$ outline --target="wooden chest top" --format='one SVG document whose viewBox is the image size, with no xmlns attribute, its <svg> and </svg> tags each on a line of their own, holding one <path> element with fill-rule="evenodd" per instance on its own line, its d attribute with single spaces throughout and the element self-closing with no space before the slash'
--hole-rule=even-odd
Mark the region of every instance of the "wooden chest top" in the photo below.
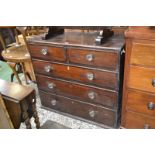
<svg viewBox="0 0 155 155">
<path fill-rule="evenodd" d="M 120 51 L 122 48 L 124 44 L 124 39 L 123 35 L 117 34 L 107 40 L 107 42 L 106 42 L 101 45 L 96 45 L 95 42 L 95 38 L 97 37 L 98 33 L 96 32 L 65 32 L 64 34 L 57 36 L 47 40 L 43 40 L 42 37 L 42 35 L 36 36 L 34 38 L 30 38 L 28 41 L 29 44 L 41 44 L 54 45 L 73 46 L 80 47 L 80 46 L 89 48 L 102 49 L 106 49 Z"/>
</svg>

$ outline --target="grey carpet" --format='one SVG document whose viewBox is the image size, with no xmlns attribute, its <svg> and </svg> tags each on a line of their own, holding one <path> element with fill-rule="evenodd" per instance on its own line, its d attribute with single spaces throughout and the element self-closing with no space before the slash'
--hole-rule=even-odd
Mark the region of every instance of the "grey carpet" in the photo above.
<svg viewBox="0 0 155 155">
<path fill-rule="evenodd" d="M 48 120 L 39 128 L 42 129 L 71 129 L 67 127 L 56 122 L 50 121 L 52 120 Z"/>
</svg>

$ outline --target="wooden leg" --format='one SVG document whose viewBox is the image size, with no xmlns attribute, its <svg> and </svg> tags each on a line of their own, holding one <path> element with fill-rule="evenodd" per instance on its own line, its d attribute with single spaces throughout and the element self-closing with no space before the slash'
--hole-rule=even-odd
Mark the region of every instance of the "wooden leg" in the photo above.
<svg viewBox="0 0 155 155">
<path fill-rule="evenodd" d="M 23 115 L 24 121 L 25 119 L 25 124 L 27 129 L 31 129 L 31 126 L 29 117 L 27 112 L 24 112 Z"/>
<path fill-rule="evenodd" d="M 27 77 L 26 78 L 26 73 L 25 64 L 23 62 L 21 63 L 23 72 L 25 78 L 26 84 L 28 84 Z"/>
<path fill-rule="evenodd" d="M 30 81 L 32 81 L 30 74 L 28 72 L 26 73 Z"/>
<path fill-rule="evenodd" d="M 36 108 L 36 103 L 34 98 L 32 101 L 32 106 L 33 116 L 35 120 L 36 128 L 39 129 L 40 128 L 40 124 L 38 114 Z"/>
<path fill-rule="evenodd" d="M 7 62 L 10 67 L 12 70 L 15 76 L 19 83 L 19 84 L 23 84 L 22 83 L 16 71 L 16 67 L 15 69 L 16 63 L 13 63 Z"/>
<path fill-rule="evenodd" d="M 23 101 L 21 104 L 22 113 L 22 117 L 25 123 L 27 129 L 31 129 L 31 127 L 29 115 L 27 111 L 28 110 L 28 106 L 26 101 Z"/>
</svg>

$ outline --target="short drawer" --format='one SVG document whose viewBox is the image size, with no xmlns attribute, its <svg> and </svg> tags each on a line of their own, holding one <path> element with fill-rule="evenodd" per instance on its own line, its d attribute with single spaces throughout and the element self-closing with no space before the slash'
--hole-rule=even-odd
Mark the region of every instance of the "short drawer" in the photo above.
<svg viewBox="0 0 155 155">
<path fill-rule="evenodd" d="M 127 100 L 127 110 L 136 112 L 149 115 L 153 117 L 155 117 L 155 94 L 143 93 L 145 92 L 130 90 L 128 91 Z"/>
<path fill-rule="evenodd" d="M 136 43 L 133 43 L 133 45 L 131 55 L 131 59 L 130 63 L 136 65 L 143 65 L 149 67 L 155 67 L 155 45 L 153 44 Z"/>
<path fill-rule="evenodd" d="M 42 61 L 33 61 L 33 64 L 35 72 L 54 77 L 58 77 L 60 78 L 67 79 L 84 83 L 94 85 L 101 87 L 103 87 L 109 89 L 118 90 L 118 84 L 117 73 L 110 72 L 106 71 L 102 71 L 91 69 L 86 69 L 86 68 L 70 66 L 62 64 L 56 64 L 48 62 Z"/>
<path fill-rule="evenodd" d="M 43 106 L 59 111 L 66 113 L 83 118 L 96 122 L 104 124 L 109 126 L 114 127 L 116 118 L 115 119 L 116 115 L 115 112 L 112 111 L 101 107 L 97 106 L 84 102 L 82 102 L 74 100 L 64 97 L 54 95 L 50 94 L 40 91 L 40 95 Z"/>
<path fill-rule="evenodd" d="M 155 127 L 155 117 L 149 117 L 145 115 L 138 114 L 133 112 L 128 112 L 126 113 L 126 117 L 125 124 L 122 126 L 126 128 L 137 129 L 154 129 Z"/>
<path fill-rule="evenodd" d="M 99 88 L 95 87 L 92 87 L 75 83 L 71 82 L 64 81 L 46 77 L 44 76 L 38 75 L 37 74 L 36 79 L 37 77 L 38 87 L 42 90 L 56 94 L 73 98 L 84 101 L 89 102 L 96 103 L 94 104 L 99 104 L 108 108 L 115 109 L 117 106 L 117 100 L 118 96 L 117 92 Z"/>
<path fill-rule="evenodd" d="M 129 88 L 134 88 L 136 89 L 150 92 L 155 93 L 155 69 L 149 68 L 140 67 L 136 66 L 131 66 L 130 68 L 129 79 L 127 84 Z"/>
<path fill-rule="evenodd" d="M 85 65 L 89 66 L 93 66 L 99 68 L 103 68 L 105 69 L 114 71 L 117 70 L 118 66 L 118 53 L 117 53 L 110 51 L 106 50 L 108 51 L 95 51 L 79 49 L 74 49 L 71 48 L 67 49 L 67 50 L 69 57 L 69 61 L 72 63 Z"/>
<path fill-rule="evenodd" d="M 65 51 L 63 47 L 52 47 L 48 46 L 34 45 L 29 45 L 29 48 L 31 55 L 32 58 L 44 59 L 45 60 L 50 60 L 63 62 L 66 61 L 66 55 Z"/>
</svg>

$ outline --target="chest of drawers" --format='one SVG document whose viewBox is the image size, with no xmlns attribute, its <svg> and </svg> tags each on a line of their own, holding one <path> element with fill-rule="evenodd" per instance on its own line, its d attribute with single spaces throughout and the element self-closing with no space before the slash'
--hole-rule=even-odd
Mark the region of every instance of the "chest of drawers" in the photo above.
<svg viewBox="0 0 155 155">
<path fill-rule="evenodd" d="M 126 52 L 125 67 L 125 71 L 123 97 L 122 122 L 121 124 L 125 128 L 155 128 L 155 32 L 154 28 L 146 27 L 132 27 L 125 33 L 126 37 Z"/>
<path fill-rule="evenodd" d="M 97 33 L 95 32 L 84 33 L 78 32 L 66 32 L 62 35 L 60 35 L 48 40 L 42 40 L 40 36 L 35 37 L 28 41 L 29 49 L 31 55 L 38 86 L 43 107 L 58 112 L 69 115 L 73 117 L 79 118 L 86 121 L 90 121 L 106 127 L 110 127 L 114 128 L 118 127 L 120 114 L 121 80 L 120 82 L 121 75 L 120 71 L 121 65 L 121 52 L 124 45 L 124 38 L 120 35 L 116 35 L 109 39 L 107 42 L 100 46 L 96 46 L 94 42 Z"/>
</svg>

